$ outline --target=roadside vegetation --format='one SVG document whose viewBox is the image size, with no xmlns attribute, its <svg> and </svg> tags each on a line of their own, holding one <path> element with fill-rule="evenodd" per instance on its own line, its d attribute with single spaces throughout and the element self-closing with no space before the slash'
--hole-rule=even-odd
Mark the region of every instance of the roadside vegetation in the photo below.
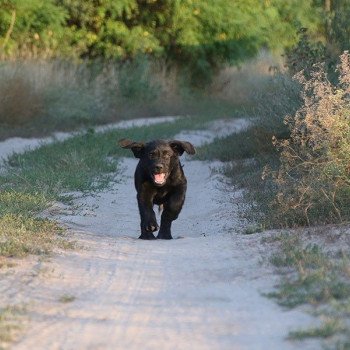
<svg viewBox="0 0 350 350">
<path fill-rule="evenodd" d="M 253 221 L 259 221 L 264 228 L 280 228 L 335 223 L 347 223 L 350 219 L 350 208 L 348 199 L 350 194 L 349 149 L 349 123 L 350 55 L 345 51 L 340 57 L 335 71 L 327 71 L 325 63 L 314 64 L 294 76 L 293 80 L 285 74 L 271 79 L 271 84 L 277 84 L 272 93 L 265 91 L 259 96 L 251 115 L 255 120 L 254 125 L 245 132 L 218 140 L 212 145 L 206 145 L 198 153 L 210 159 L 218 159 L 226 162 L 223 170 L 232 180 L 235 185 L 245 188 L 246 201 L 252 210 L 244 213 Z"/>
<path fill-rule="evenodd" d="M 8 343 L 12 341 L 17 337 L 20 332 L 22 328 L 21 322 L 20 320 L 23 316 L 25 312 L 25 308 L 18 306 L 12 306 L 8 305 L 8 306 L 0 308 L 0 349 L 8 349 Z"/>
<path fill-rule="evenodd" d="M 68 131 L 133 118 L 170 115 L 207 115 L 219 114 L 223 116 L 231 115 L 236 103 L 220 97 L 220 79 L 215 79 L 215 85 L 198 90 L 190 86 L 184 73 L 179 72 L 175 67 L 168 67 L 165 62 L 140 57 L 133 62 L 123 63 L 94 60 L 87 62 L 66 61 L 62 59 L 36 62 L 30 61 L 0 62 L 0 139 L 15 136 L 29 137 L 47 135 L 55 131 Z"/>
<path fill-rule="evenodd" d="M 349 231 L 348 226 L 350 218 L 349 126 L 350 57 L 348 52 L 342 53 L 337 61 L 326 57 L 326 49 L 319 51 L 320 45 L 313 46 L 303 31 L 299 45 L 289 55 L 291 67 L 286 73 L 278 75 L 270 81 L 280 86 L 268 97 L 263 94 L 258 97 L 255 112 L 255 124 L 246 132 L 216 140 L 215 144 L 202 147 L 199 151 L 200 157 L 223 160 L 225 164 L 220 170 L 228 176 L 236 188 L 243 188 L 245 204 L 242 214 L 254 224 L 245 232 L 250 234 L 269 229 L 294 228 L 281 235 L 275 231 L 262 239 L 262 243 L 272 245 L 274 252 L 269 261 L 281 276 L 275 290 L 268 295 L 285 308 L 304 307 L 319 320 L 319 326 L 307 329 L 296 329 L 291 331 L 288 338 L 294 340 L 323 339 L 325 349 L 350 349 L 349 307 L 350 283 Z M 310 63 L 297 59 L 298 64 L 304 63 L 303 69 L 292 78 L 287 74 L 293 74 L 295 66 L 292 57 L 310 57 Z"/>
<path fill-rule="evenodd" d="M 271 255 L 270 261 L 276 268 L 281 277 L 275 291 L 271 292 L 268 296 L 274 299 L 281 305 L 289 309 L 301 306 L 306 306 L 308 311 L 319 320 L 319 326 L 306 329 L 295 329 L 290 332 L 289 339 L 298 341 L 316 338 L 323 339 L 325 349 L 333 349 L 344 350 L 350 348 L 350 325 L 349 321 L 350 299 L 350 259 L 349 252 L 350 244 L 348 230 L 343 228 L 325 227 L 312 229 L 307 236 L 304 232 L 292 232 L 269 236 L 262 239 L 262 244 L 274 246 L 276 252 Z"/>
</svg>

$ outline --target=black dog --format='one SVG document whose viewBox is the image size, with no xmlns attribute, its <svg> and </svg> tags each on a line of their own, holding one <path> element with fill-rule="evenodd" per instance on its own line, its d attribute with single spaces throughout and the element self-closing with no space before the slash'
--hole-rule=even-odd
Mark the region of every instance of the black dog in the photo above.
<svg viewBox="0 0 350 350">
<path fill-rule="evenodd" d="M 159 229 L 153 208 L 154 204 L 159 205 L 163 205 L 163 212 L 161 216 L 161 223 L 157 239 L 172 239 L 171 232 L 171 225 L 173 220 L 177 219 L 184 203 L 187 186 L 187 181 L 182 168 L 179 158 L 185 151 L 189 154 L 195 154 L 195 149 L 191 143 L 174 140 L 172 141 L 157 140 L 146 143 L 146 144 L 125 139 L 119 140 L 119 145 L 123 148 L 131 149 L 135 157 L 140 159 L 135 172 L 135 185 L 137 192 L 137 198 L 141 221 L 141 232 L 140 239 L 155 239 L 153 232 Z"/>
</svg>

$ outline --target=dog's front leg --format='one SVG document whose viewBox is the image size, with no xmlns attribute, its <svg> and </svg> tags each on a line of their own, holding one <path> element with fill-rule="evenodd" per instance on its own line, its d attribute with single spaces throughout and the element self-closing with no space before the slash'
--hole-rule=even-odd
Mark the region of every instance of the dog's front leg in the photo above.
<svg viewBox="0 0 350 350">
<path fill-rule="evenodd" d="M 172 239 L 171 231 L 171 227 L 172 221 L 176 220 L 181 210 L 184 203 L 185 198 L 186 186 L 182 185 L 175 193 L 170 196 L 168 200 L 164 205 L 164 210 L 161 217 L 161 222 L 160 229 L 158 234 L 157 239 Z"/>
<path fill-rule="evenodd" d="M 155 239 L 153 232 L 158 230 L 158 226 L 153 208 L 153 197 L 148 193 L 141 192 L 137 196 L 138 204 L 141 220 L 141 234 L 139 238 L 148 240 Z"/>
</svg>

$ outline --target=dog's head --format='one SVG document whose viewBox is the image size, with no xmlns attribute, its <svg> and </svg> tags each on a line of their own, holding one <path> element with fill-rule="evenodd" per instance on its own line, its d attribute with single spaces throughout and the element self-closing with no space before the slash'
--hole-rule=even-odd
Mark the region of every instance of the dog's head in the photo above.
<svg viewBox="0 0 350 350">
<path fill-rule="evenodd" d="M 140 159 L 141 166 L 147 171 L 155 186 L 163 186 L 166 182 L 166 181 L 174 167 L 178 165 L 178 157 L 182 155 L 185 152 L 192 155 L 195 154 L 195 147 L 190 143 L 185 141 L 171 140 L 173 141 L 157 140 L 146 143 L 136 142 L 126 139 L 121 139 L 118 144 L 123 148 L 131 149 L 135 157 Z"/>
</svg>

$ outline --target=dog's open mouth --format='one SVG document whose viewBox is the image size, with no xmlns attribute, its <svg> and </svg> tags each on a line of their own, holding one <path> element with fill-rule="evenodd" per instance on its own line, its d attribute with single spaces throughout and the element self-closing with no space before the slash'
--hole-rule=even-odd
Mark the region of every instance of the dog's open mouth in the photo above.
<svg viewBox="0 0 350 350">
<path fill-rule="evenodd" d="M 153 179 L 155 184 L 159 185 L 163 185 L 166 181 L 166 174 L 164 173 L 156 173 L 158 174 L 153 174 Z"/>
</svg>

